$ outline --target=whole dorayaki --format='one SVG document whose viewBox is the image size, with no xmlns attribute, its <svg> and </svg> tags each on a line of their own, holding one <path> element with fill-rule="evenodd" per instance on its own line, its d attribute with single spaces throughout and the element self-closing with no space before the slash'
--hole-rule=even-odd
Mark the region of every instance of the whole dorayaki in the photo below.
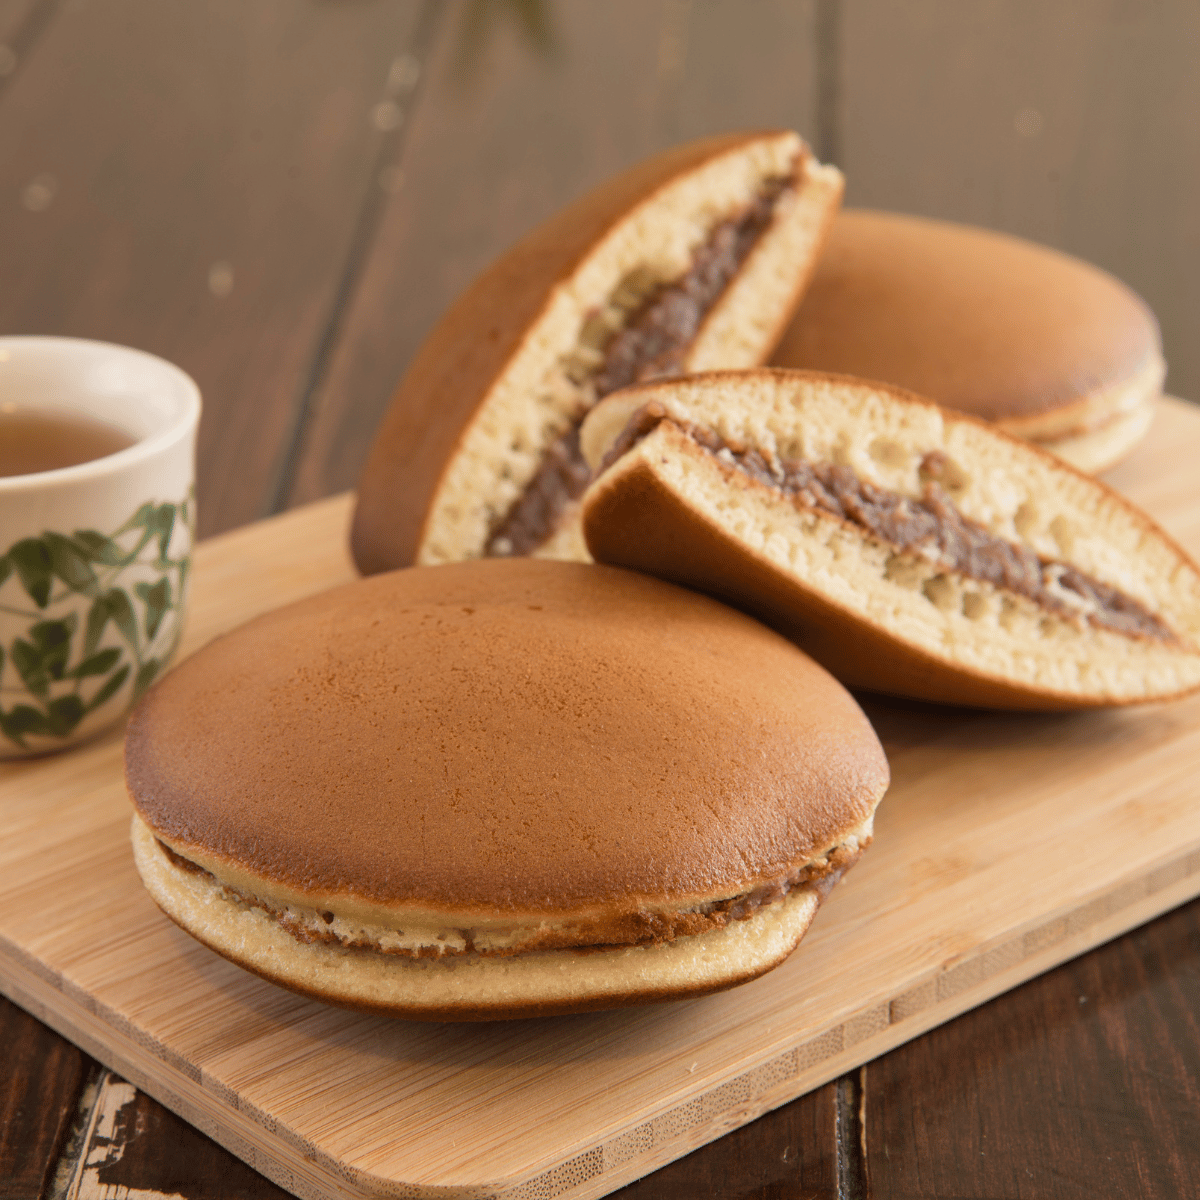
<svg viewBox="0 0 1200 1200">
<path fill-rule="evenodd" d="M 779 366 L 847 374 L 897 385 L 959 411 L 978 416 L 1091 472 L 1103 471 L 1128 454 L 1147 432 L 1166 375 L 1158 325 L 1148 305 L 1120 280 L 1083 260 L 1017 237 L 955 223 L 869 210 L 844 210 L 835 219 L 805 297 L 771 361 Z"/>
<path fill-rule="evenodd" d="M 130 719 L 125 759 L 137 866 L 154 900 L 185 930 L 235 963 L 305 995 L 351 1007 L 429 1020 L 496 1019 L 581 1011 L 698 995 L 750 980 L 782 962 L 799 942 L 825 893 L 867 845 L 889 772 L 880 744 L 857 704 L 823 669 L 765 626 L 708 598 L 616 568 L 525 559 L 467 563 L 382 574 L 270 613 L 217 640 L 178 666 L 148 693 Z"/>
</svg>

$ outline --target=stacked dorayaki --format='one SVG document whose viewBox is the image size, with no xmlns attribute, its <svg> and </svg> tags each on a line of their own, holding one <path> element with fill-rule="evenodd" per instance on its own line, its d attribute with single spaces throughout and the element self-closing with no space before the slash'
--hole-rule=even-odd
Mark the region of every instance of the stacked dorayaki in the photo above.
<svg viewBox="0 0 1200 1200">
<path fill-rule="evenodd" d="M 1055 710 L 1169 699 L 1200 687 L 1200 578 L 1194 565 L 1145 515 L 1089 475 L 1127 453 L 1146 429 L 1164 374 L 1156 324 L 1143 303 L 1117 281 L 1073 259 L 996 234 L 877 213 L 836 214 L 843 180 L 787 132 L 737 135 L 685 145 L 631 169 L 539 227 L 490 268 L 446 314 L 418 354 L 387 413 L 362 477 L 351 542 L 365 580 L 266 616 L 212 643 L 153 688 L 131 720 L 126 756 L 137 864 L 156 902 L 184 928 L 235 963 L 320 1000 L 419 1019 L 472 1020 L 574 1012 L 702 994 L 753 979 L 791 954 L 829 888 L 866 848 L 889 771 L 877 738 L 845 685 L 954 704 Z"/>
</svg>

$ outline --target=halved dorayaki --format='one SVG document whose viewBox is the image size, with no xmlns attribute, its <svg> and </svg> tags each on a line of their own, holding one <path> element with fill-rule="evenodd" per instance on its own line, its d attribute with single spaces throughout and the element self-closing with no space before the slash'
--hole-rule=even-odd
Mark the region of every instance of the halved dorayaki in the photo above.
<svg viewBox="0 0 1200 1200">
<path fill-rule="evenodd" d="M 786 640 L 740 612 L 648 577 L 607 567 L 520 559 L 389 572 L 272 612 L 215 641 L 172 671 L 145 697 L 129 723 L 125 762 L 137 865 L 155 901 L 185 930 L 232 961 L 286 987 L 331 1003 L 430 1020 L 496 1019 L 589 1010 L 704 994 L 752 979 L 780 963 L 798 944 L 825 893 L 870 841 L 873 812 L 889 781 L 883 750 L 862 711 L 836 681 Z"/>
<path fill-rule="evenodd" d="M 778 366 L 848 374 L 908 388 L 943 405 L 987 420 L 1091 473 L 1106 469 L 1130 452 L 1149 428 L 1165 374 L 1158 324 L 1147 303 L 1111 274 L 1067 254 L 1012 236 L 963 225 L 886 212 L 847 209 L 835 219 L 805 297 L 771 360 Z"/>
<path fill-rule="evenodd" d="M 575 504 L 589 477 L 578 451 L 578 423 L 597 398 L 635 380 L 713 368 L 757 366 L 766 360 L 795 308 L 842 195 L 842 177 L 836 169 L 818 164 L 797 133 L 738 133 L 679 146 L 616 176 L 532 231 L 485 272 L 446 313 L 417 354 L 384 417 L 360 480 L 351 539 L 355 561 L 362 572 L 488 556 L 584 557 Z"/>
<path fill-rule="evenodd" d="M 595 559 L 632 568 L 721 597 L 785 631 L 838 677 L 851 685 L 931 700 L 1022 709 L 1064 709 L 1167 699 L 1200 687 L 1200 581 L 1195 564 L 1144 513 L 1110 489 L 1044 451 L 901 390 L 840 376 L 765 369 L 719 373 L 628 389 L 596 406 L 581 431 L 583 450 L 598 474 L 583 501 L 583 528 Z"/>
</svg>

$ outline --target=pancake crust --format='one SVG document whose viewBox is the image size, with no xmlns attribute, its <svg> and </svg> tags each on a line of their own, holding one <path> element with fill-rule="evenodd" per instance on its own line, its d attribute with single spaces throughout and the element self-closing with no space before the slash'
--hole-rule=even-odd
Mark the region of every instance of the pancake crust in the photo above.
<svg viewBox="0 0 1200 1200">
<path fill-rule="evenodd" d="M 216 883 L 172 866 L 142 820 L 135 815 L 132 836 L 137 867 L 154 901 L 173 921 L 223 957 L 277 984 L 339 1006 L 420 1020 L 453 1021 L 513 1019 L 583 1012 L 679 999 L 730 988 L 759 976 L 789 957 L 808 928 L 823 898 L 840 877 L 841 870 L 816 883 L 796 889 L 780 902 L 725 927 L 663 943 L 530 953 L 508 957 L 465 956 L 458 958 L 410 960 L 322 943 L 301 943 L 259 909 L 230 902 Z"/>
<path fill-rule="evenodd" d="M 780 366 L 847 374 L 898 385 L 1044 446 L 1086 471 L 1103 470 L 1124 456 L 1145 434 L 1165 373 L 1157 322 L 1143 300 L 1111 275 L 1068 255 L 1011 236 L 952 223 L 866 210 L 845 210 L 836 217 L 807 293 L 771 361 Z"/>
<path fill-rule="evenodd" d="M 322 913 L 339 929 L 347 922 L 401 932 L 394 957 L 325 945 L 311 953 L 425 966 L 406 956 L 517 961 L 529 946 L 677 945 L 679 928 L 731 937 L 778 906 L 764 902 L 747 921 L 698 919 L 733 899 L 765 895 L 790 876 L 791 896 L 822 889 L 869 841 L 871 815 L 887 784 L 887 766 L 877 740 L 857 705 L 828 675 L 777 634 L 713 601 L 613 568 L 519 559 L 395 571 L 271 613 L 210 644 L 154 687 L 130 719 L 125 771 L 131 799 L 152 836 L 215 878 L 179 868 L 160 852 L 138 851 L 164 881 L 154 896 L 185 928 L 252 969 L 272 973 L 194 923 L 181 896 L 221 889 Z M 595 984 L 578 991 L 573 1002 L 594 1007 L 604 994 L 637 1003 L 638 988 Z M 758 948 L 720 987 L 765 969 L 788 953 Z M 649 973 L 645 991 L 676 995 L 697 981 Z M 226 896 L 240 923 L 281 924 Z M 537 989 L 525 993 L 521 1011 L 539 1011 Z M 786 923 L 793 946 L 808 919 Z M 310 949 L 283 931 L 289 945 L 311 958 Z M 408 992 L 397 1012 L 421 1007 Z M 306 991 L 287 968 L 278 979 Z M 591 954 L 560 950 L 584 962 Z"/>
</svg>

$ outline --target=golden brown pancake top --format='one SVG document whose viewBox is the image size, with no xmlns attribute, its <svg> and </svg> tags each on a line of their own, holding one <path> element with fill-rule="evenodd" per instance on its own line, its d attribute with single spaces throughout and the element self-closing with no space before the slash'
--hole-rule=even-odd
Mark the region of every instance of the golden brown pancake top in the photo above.
<svg viewBox="0 0 1200 1200">
<path fill-rule="evenodd" d="M 1161 350 L 1157 323 L 1146 304 L 1119 280 L 1086 262 L 1019 238 L 952 223 L 864 210 L 844 210 L 835 220 L 808 292 L 772 360 L 781 366 L 841 373 L 900 385 L 955 409 L 990 420 L 1041 414 L 1125 379 Z"/>
<path fill-rule="evenodd" d="M 125 752 L 129 792 L 146 822 L 179 850 L 191 846 L 250 873 L 305 892 L 349 892 L 382 904 L 414 904 L 441 912 L 564 912 L 598 905 L 623 910 L 653 899 L 728 894 L 806 860 L 864 822 L 887 784 L 887 762 L 869 724 L 848 693 L 795 647 L 749 618 L 700 596 L 619 569 L 528 560 L 492 560 L 394 572 L 352 584 L 266 615 L 219 639 L 178 667 L 148 694 L 131 719 Z"/>
</svg>

